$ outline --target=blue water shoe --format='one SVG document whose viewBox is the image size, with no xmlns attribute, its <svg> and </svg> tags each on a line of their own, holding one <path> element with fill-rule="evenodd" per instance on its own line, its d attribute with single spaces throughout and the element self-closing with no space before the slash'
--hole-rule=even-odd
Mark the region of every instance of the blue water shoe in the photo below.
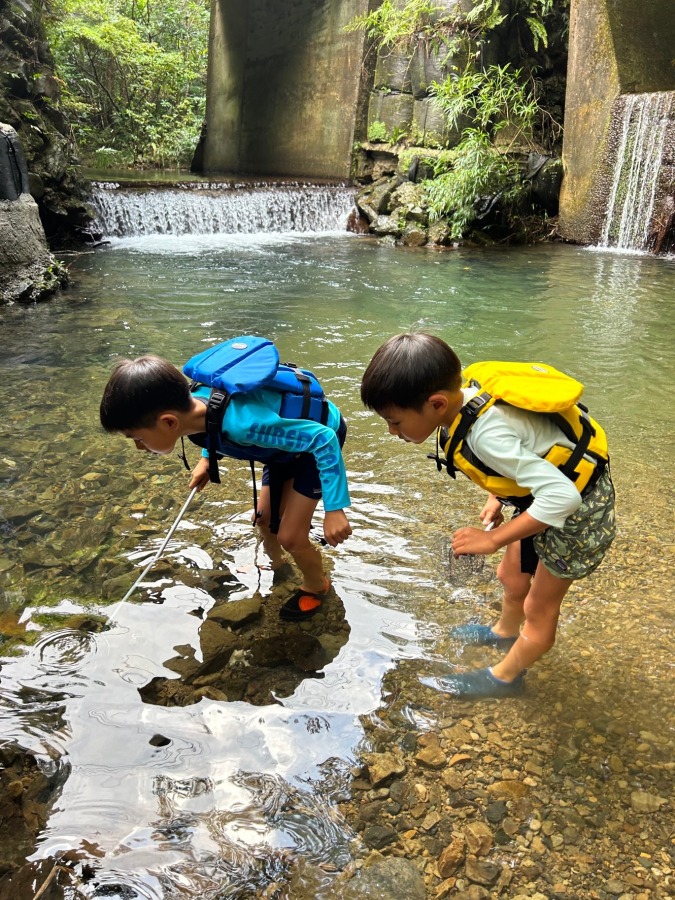
<svg viewBox="0 0 675 900">
<path fill-rule="evenodd" d="M 486 668 L 469 672 L 436 678 L 420 678 L 421 682 L 425 685 L 452 695 L 460 699 L 499 698 L 517 696 L 523 693 L 525 686 L 525 671 L 521 672 L 512 682 L 504 681 L 495 677 L 490 668 Z"/>
<path fill-rule="evenodd" d="M 483 645 L 501 647 L 505 648 L 510 647 L 515 643 L 518 637 L 507 637 L 501 636 L 495 633 L 491 626 L 474 623 L 470 623 L 455 627 L 450 630 L 450 637 L 457 639 L 468 645 Z"/>
</svg>

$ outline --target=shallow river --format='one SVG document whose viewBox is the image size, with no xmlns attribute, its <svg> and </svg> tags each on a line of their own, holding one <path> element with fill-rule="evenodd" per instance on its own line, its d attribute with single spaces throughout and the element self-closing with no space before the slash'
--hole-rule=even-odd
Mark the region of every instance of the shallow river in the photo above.
<svg viewBox="0 0 675 900">
<path fill-rule="evenodd" d="M 561 640 L 533 680 L 524 707 L 532 718 L 555 706 L 559 720 L 591 722 L 609 708 L 634 731 L 655 736 L 654 758 L 663 760 L 672 731 L 672 466 L 675 260 L 613 255 L 560 245 L 498 251 L 405 251 L 346 234 L 143 237 L 123 239 L 69 260 L 73 286 L 44 306 L 2 308 L 0 456 L 0 617 L 5 635 L 29 642 L 25 653 L 6 643 L 0 683 L 0 738 L 14 740 L 60 776 L 62 786 L 32 859 L 47 859 L 76 848 L 93 861 L 96 877 L 80 887 L 81 896 L 127 898 L 240 898 L 280 880 L 299 859 L 338 871 L 357 853 L 354 832 L 335 806 L 348 789 L 350 766 L 369 740 L 367 726 L 393 692 L 405 690 L 402 715 L 423 728 L 428 690 L 416 684 L 415 674 L 439 673 L 465 663 L 444 637 L 447 627 L 471 617 L 485 619 L 498 595 L 491 561 L 478 573 L 447 562 L 450 530 L 476 521 L 482 498 L 469 483 L 452 483 L 424 456 L 433 446 L 413 448 L 389 437 L 380 421 L 359 406 L 360 375 L 384 337 L 410 328 L 433 331 L 451 343 L 464 363 L 489 358 L 544 360 L 584 381 L 587 404 L 608 431 L 618 497 L 619 537 L 604 567 L 574 589 L 561 621 Z M 174 708 L 143 701 L 140 691 L 154 679 L 177 677 L 165 664 L 181 645 L 199 649 L 199 624 L 215 595 L 198 584 L 199 571 L 223 573 L 231 600 L 274 591 L 250 522 L 251 490 L 248 465 L 231 462 L 221 486 L 212 485 L 192 503 L 154 576 L 123 606 L 119 601 L 163 538 L 187 495 L 187 475 L 178 456 L 154 458 L 99 430 L 97 405 L 113 360 L 154 351 L 180 364 L 207 343 L 244 333 L 262 333 L 276 340 L 283 357 L 315 371 L 350 423 L 345 455 L 351 487 L 353 538 L 325 556 L 349 628 L 335 637 L 332 660 L 317 677 L 300 677 L 266 705 L 208 700 Z M 75 626 L 91 613 L 111 619 L 109 629 L 97 634 Z"/>
</svg>

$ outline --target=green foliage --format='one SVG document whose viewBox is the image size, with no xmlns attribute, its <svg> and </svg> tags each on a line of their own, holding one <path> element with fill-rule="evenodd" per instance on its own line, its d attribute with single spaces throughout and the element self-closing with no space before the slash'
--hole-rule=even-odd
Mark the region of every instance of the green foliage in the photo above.
<svg viewBox="0 0 675 900">
<path fill-rule="evenodd" d="M 48 34 L 59 76 L 63 83 L 62 105 L 72 122 L 80 149 L 96 163 L 108 159 L 119 165 L 121 161 L 134 164 L 180 165 L 188 162 L 196 145 L 204 114 L 209 10 L 208 0 L 166 0 L 156 4 L 146 0 L 52 0 L 47 21 Z"/>
<path fill-rule="evenodd" d="M 468 29 L 475 38 L 485 36 L 506 23 L 517 28 L 521 26 L 530 32 L 535 52 L 542 46 L 548 46 L 548 34 L 545 20 L 554 9 L 554 0 L 484 0 L 479 0 L 465 16 Z M 567 5 L 567 0 L 559 0 L 559 5 Z"/>
<path fill-rule="evenodd" d="M 462 120 L 470 120 L 473 125 L 493 135 L 508 127 L 515 131 L 515 135 L 530 136 L 539 107 L 520 69 L 512 70 L 508 64 L 504 66 L 491 66 L 485 71 L 476 72 L 469 68 L 459 75 L 453 74 L 447 77 L 443 83 L 433 83 L 431 93 L 444 112 L 451 128 L 461 127 Z"/>
<path fill-rule="evenodd" d="M 461 239 L 469 224 L 476 218 L 476 204 L 479 198 L 499 196 L 503 205 L 515 204 L 523 191 L 518 164 L 507 155 L 498 151 L 485 133 L 476 129 L 466 129 L 462 143 L 436 165 L 437 177 L 424 183 L 431 221 L 447 217 L 451 227 L 450 237 L 455 240 Z"/>
<path fill-rule="evenodd" d="M 431 41 L 441 38 L 447 40 L 450 35 L 463 32 L 477 44 L 492 32 L 502 27 L 522 29 L 530 33 L 535 53 L 541 46 L 548 47 L 548 33 L 546 21 L 556 7 L 569 7 L 569 0 L 477 0 L 470 9 L 463 11 L 458 4 L 455 10 L 437 4 L 430 0 L 409 0 L 402 4 L 393 0 L 383 0 L 381 5 L 368 13 L 356 17 L 345 27 L 347 31 L 363 30 L 375 43 L 378 49 L 390 48 L 415 38 Z"/>
<path fill-rule="evenodd" d="M 346 31 L 363 31 L 374 40 L 378 48 L 392 47 L 416 35 L 431 32 L 433 28 L 434 13 L 443 12 L 444 8 L 430 0 L 409 0 L 402 6 L 394 0 L 383 0 L 381 5 L 368 13 L 355 17 L 346 27 Z"/>
<path fill-rule="evenodd" d="M 378 142 L 388 142 L 389 136 L 385 123 L 379 120 L 376 120 L 371 123 L 368 129 L 368 140 L 373 143 Z"/>
</svg>

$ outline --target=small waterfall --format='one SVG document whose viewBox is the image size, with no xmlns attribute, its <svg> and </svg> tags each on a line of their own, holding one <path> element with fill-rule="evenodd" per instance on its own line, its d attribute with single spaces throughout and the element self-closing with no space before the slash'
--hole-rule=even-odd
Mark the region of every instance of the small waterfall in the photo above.
<svg viewBox="0 0 675 900">
<path fill-rule="evenodd" d="M 673 187 L 673 153 L 675 149 L 675 110 L 673 106 L 673 91 L 621 95 L 614 104 L 610 129 L 610 144 L 616 147 L 616 155 L 613 176 L 601 241 L 602 246 L 630 250 L 652 249 L 658 241 L 658 231 L 670 228 L 670 221 L 663 221 L 669 210 L 672 217 Z"/>
<path fill-rule="evenodd" d="M 185 182 L 161 188 L 141 189 L 116 183 L 93 182 L 90 202 L 96 213 L 95 228 L 107 237 L 126 237 L 163 234 L 170 235 L 254 234 L 261 233 L 307 233 L 345 231 L 349 215 L 354 206 L 354 190 L 345 185 L 288 184 L 260 184 Z"/>
</svg>

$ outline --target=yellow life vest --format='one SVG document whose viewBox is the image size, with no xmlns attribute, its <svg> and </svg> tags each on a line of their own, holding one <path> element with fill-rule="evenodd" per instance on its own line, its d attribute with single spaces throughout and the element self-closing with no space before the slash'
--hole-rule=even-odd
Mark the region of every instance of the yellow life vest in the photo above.
<svg viewBox="0 0 675 900">
<path fill-rule="evenodd" d="M 444 465 L 453 479 L 459 469 L 477 484 L 502 499 L 523 507 L 523 498 L 530 498 L 529 490 L 490 468 L 474 455 L 465 441 L 466 435 L 478 417 L 497 402 L 546 415 L 553 420 L 575 449 L 556 444 L 552 446 L 544 458 L 562 471 L 575 485 L 580 493 L 588 486 L 594 484 L 609 460 L 605 431 L 588 413 L 587 408 L 578 401 L 584 389 L 580 382 L 546 364 L 490 361 L 475 363 L 464 370 L 464 388 L 477 387 L 479 392 L 464 405 L 451 426 L 438 429 L 435 460 L 439 469 Z M 439 449 L 443 451 L 445 458 L 440 458 Z"/>
</svg>

